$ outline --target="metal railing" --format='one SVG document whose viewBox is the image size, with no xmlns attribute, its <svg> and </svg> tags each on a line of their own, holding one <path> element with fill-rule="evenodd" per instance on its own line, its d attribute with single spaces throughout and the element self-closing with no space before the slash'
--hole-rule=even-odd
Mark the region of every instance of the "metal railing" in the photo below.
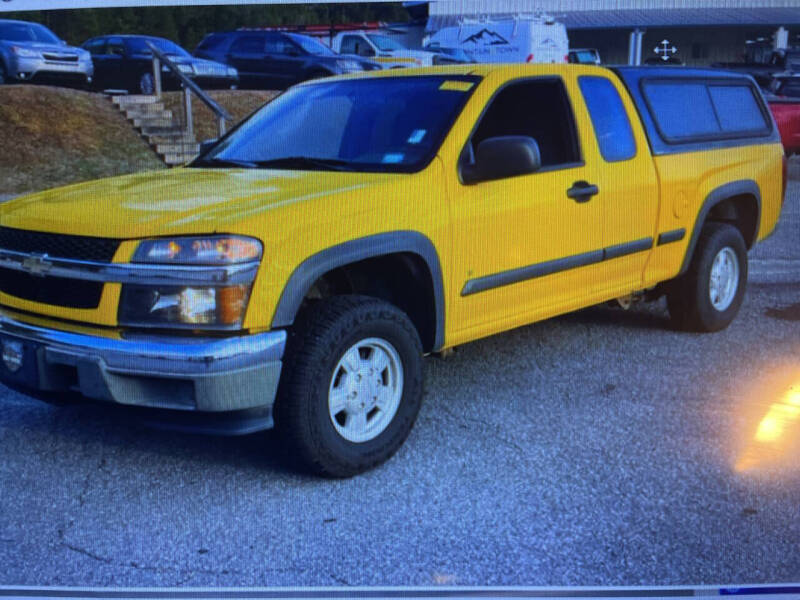
<svg viewBox="0 0 800 600">
<path fill-rule="evenodd" d="M 225 134 L 226 128 L 226 121 L 232 120 L 231 115 L 215 101 L 184 73 L 177 66 L 169 57 L 150 41 L 146 40 L 145 42 L 152 52 L 153 56 L 154 94 L 160 98 L 162 94 L 162 64 L 177 77 L 181 83 L 184 93 L 184 107 L 186 131 L 189 137 L 194 137 L 194 126 L 192 108 L 192 94 L 194 94 L 213 112 L 217 119 L 219 137 Z"/>
</svg>

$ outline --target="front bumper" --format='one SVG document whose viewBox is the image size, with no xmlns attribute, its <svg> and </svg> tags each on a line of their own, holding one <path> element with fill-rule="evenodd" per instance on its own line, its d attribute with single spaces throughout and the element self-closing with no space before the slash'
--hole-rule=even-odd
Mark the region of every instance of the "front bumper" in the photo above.
<svg viewBox="0 0 800 600">
<path fill-rule="evenodd" d="M 43 58 L 14 57 L 10 62 L 9 76 L 19 81 L 72 81 L 85 84 L 91 82 L 93 73 L 93 64 L 89 61 L 69 63 L 53 61 L 49 61 Z"/>
<path fill-rule="evenodd" d="M 218 76 L 196 75 L 191 77 L 195 83 L 203 89 L 225 89 L 239 84 L 239 80 L 238 76 Z"/>
<path fill-rule="evenodd" d="M 211 413 L 264 409 L 270 412 L 277 392 L 287 332 L 279 331 L 225 338 L 198 338 L 129 333 L 117 338 L 66 331 L 29 323 L 0 311 L 0 381 L 16 389 L 29 390 L 34 397 L 40 393 L 77 392 L 89 398 L 123 405 Z"/>
</svg>

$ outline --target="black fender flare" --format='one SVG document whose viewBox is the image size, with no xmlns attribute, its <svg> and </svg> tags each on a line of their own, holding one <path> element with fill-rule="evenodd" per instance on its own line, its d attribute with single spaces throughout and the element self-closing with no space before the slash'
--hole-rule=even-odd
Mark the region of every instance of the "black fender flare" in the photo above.
<svg viewBox="0 0 800 600">
<path fill-rule="evenodd" d="M 761 195 L 759 186 L 754 180 L 746 179 L 730 182 L 720 186 L 711 191 L 706 197 L 697 216 L 690 240 L 686 251 L 679 275 L 683 275 L 688 269 L 702 228 L 710 211 L 718 204 L 732 197 L 743 195 L 749 195 L 755 198 L 757 205 L 757 211 L 755 227 L 755 237 L 757 238 L 760 229 L 761 207 Z"/>
<path fill-rule="evenodd" d="M 410 253 L 419 256 L 427 265 L 431 273 L 436 315 L 435 322 L 434 351 L 442 348 L 444 341 L 445 310 L 443 277 L 439 256 L 433 243 L 424 235 L 415 231 L 393 231 L 370 236 L 350 241 L 325 249 L 307 258 L 293 271 L 286 284 L 280 298 L 271 324 L 272 328 L 284 328 L 292 325 L 303 300 L 313 284 L 321 277 L 332 270 L 367 259 L 399 253 Z"/>
</svg>

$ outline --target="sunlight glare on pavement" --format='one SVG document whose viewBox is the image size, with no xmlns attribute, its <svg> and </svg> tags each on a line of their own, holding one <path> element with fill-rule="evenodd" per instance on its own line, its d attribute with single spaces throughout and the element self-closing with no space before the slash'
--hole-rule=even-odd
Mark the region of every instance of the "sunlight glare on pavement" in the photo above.
<svg viewBox="0 0 800 600">
<path fill-rule="evenodd" d="M 736 462 L 735 469 L 740 472 L 749 471 L 769 465 L 774 465 L 791 458 L 800 435 L 800 373 L 795 372 L 789 376 L 782 374 L 770 379 L 769 383 L 760 390 L 753 390 L 754 395 L 760 400 L 767 400 L 771 397 L 775 399 L 761 415 L 754 433 Z"/>
</svg>

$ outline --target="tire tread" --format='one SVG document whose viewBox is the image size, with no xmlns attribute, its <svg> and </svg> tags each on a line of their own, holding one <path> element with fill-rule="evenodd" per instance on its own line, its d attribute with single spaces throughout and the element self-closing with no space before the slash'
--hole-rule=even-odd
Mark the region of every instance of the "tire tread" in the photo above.
<svg viewBox="0 0 800 600">
<path fill-rule="evenodd" d="M 407 436 L 416 416 L 416 411 L 400 440 L 390 439 L 356 464 L 346 464 L 325 445 L 313 419 L 309 413 L 315 386 L 329 377 L 320 359 L 343 342 L 353 329 L 369 320 L 388 321 L 397 325 L 413 341 L 416 354 L 421 358 L 422 348 L 418 333 L 407 316 L 394 306 L 376 298 L 354 295 L 346 295 L 315 302 L 300 313 L 290 333 L 284 363 L 285 376 L 282 380 L 275 409 L 276 428 L 297 462 L 311 472 L 330 477 L 348 477 L 368 469 L 389 458 Z M 421 369 L 405 369 L 405 384 L 422 392 Z"/>
</svg>

